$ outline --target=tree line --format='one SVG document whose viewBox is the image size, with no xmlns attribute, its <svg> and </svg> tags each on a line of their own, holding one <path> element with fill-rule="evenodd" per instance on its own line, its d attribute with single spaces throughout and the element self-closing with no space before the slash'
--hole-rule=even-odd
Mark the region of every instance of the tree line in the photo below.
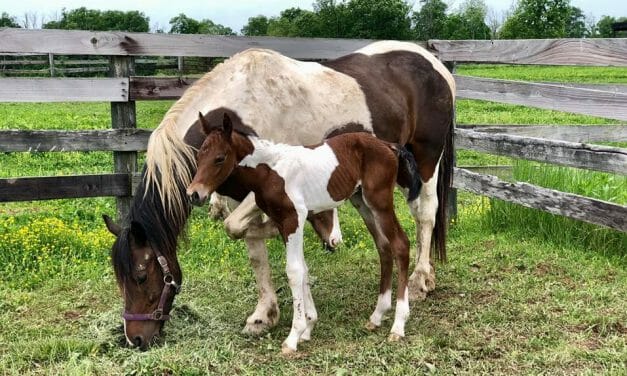
<svg viewBox="0 0 627 376">
<path fill-rule="evenodd" d="M 572 5 L 570 0 L 518 0 L 509 12 L 499 16 L 488 8 L 483 0 L 465 0 L 453 10 L 442 0 L 419 0 L 420 10 L 414 11 L 411 4 L 405 0 L 314 0 L 313 10 L 289 8 L 272 17 L 261 15 L 250 17 L 240 33 L 247 36 L 313 37 L 418 40 L 437 39 L 517 39 L 606 37 L 627 36 L 624 32 L 614 33 L 611 25 L 616 22 L 626 22 L 627 17 L 603 16 L 598 22 L 591 17 L 586 17 L 581 9 Z M 63 10 L 59 19 L 43 23 L 43 29 L 70 29 L 79 30 L 149 32 L 149 18 L 141 11 L 101 11 L 82 7 L 74 10 Z M 169 20 L 169 33 L 190 34 L 236 35 L 235 30 L 207 19 L 196 20 L 181 13 Z M 0 26 L 12 27 L 29 26 L 29 20 L 25 18 L 24 25 L 20 25 L 15 17 L 3 12 L 0 18 Z M 161 28 L 156 28 L 155 32 L 166 32 Z"/>
</svg>

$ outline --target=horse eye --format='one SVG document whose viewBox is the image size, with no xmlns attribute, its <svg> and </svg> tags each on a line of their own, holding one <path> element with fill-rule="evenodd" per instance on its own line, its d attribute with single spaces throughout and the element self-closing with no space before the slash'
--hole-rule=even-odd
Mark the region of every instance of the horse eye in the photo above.
<svg viewBox="0 0 627 376">
<path fill-rule="evenodd" d="M 224 163 L 226 158 L 225 154 L 220 156 L 216 157 L 214 162 L 216 165 L 220 165 Z"/>
<path fill-rule="evenodd" d="M 137 275 L 137 281 L 139 285 L 140 283 L 140 285 L 144 283 L 147 279 L 147 274 Z"/>
</svg>

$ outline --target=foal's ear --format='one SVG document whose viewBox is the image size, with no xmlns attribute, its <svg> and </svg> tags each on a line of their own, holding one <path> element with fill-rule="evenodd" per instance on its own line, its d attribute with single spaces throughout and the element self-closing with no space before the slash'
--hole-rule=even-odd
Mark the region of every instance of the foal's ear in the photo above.
<svg viewBox="0 0 627 376">
<path fill-rule="evenodd" d="M 112 220 L 108 215 L 105 214 L 102 216 L 107 228 L 111 233 L 117 237 L 120 233 L 121 231 L 121 227 Z"/>
<path fill-rule="evenodd" d="M 131 224 L 130 229 L 130 233 L 135 241 L 137 245 L 143 245 L 146 243 L 147 239 L 145 231 L 142 225 L 135 221 L 132 221 Z"/>
<path fill-rule="evenodd" d="M 227 139 L 231 139 L 232 129 L 233 129 L 232 122 L 228 114 L 224 113 L 222 128 L 223 134 Z"/>
<path fill-rule="evenodd" d="M 205 118 L 201 112 L 199 112 L 199 122 L 201 123 L 203 131 L 207 135 L 211 132 L 211 128 L 209 123 Z"/>
</svg>

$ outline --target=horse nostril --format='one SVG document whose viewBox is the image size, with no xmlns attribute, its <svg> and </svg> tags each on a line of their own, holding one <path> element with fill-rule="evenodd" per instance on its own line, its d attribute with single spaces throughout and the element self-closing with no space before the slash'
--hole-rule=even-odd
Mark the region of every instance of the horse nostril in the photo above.
<svg viewBox="0 0 627 376">
<path fill-rule="evenodd" d="M 193 192 L 191 196 L 190 196 L 193 203 L 198 203 L 200 201 L 200 197 L 198 193 L 199 192 Z"/>
<path fill-rule="evenodd" d="M 139 335 L 134 337 L 132 342 L 133 342 L 134 345 L 141 348 L 144 344 L 143 337 Z"/>
</svg>

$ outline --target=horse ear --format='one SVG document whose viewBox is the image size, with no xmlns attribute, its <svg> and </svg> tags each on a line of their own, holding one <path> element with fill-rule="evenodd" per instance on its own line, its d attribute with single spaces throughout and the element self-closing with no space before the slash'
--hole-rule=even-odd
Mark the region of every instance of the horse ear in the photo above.
<svg viewBox="0 0 627 376">
<path fill-rule="evenodd" d="M 201 112 L 199 112 L 199 121 L 201 124 L 205 134 L 209 134 L 211 130 L 210 124 L 209 123 L 205 118 Z"/>
<path fill-rule="evenodd" d="M 111 233 L 117 237 L 120 233 L 122 229 L 119 225 L 114 222 L 109 216 L 105 214 L 105 215 L 102 216 L 107 228 Z"/>
<path fill-rule="evenodd" d="M 130 232 L 134 239 L 136 243 L 141 245 L 145 244 L 147 239 L 145 231 L 142 225 L 135 221 L 132 221 L 131 224 L 130 228 Z"/>
<path fill-rule="evenodd" d="M 224 136 L 228 139 L 232 138 L 231 137 L 233 126 L 232 127 L 232 122 L 228 114 L 224 113 L 222 128 Z"/>
</svg>

